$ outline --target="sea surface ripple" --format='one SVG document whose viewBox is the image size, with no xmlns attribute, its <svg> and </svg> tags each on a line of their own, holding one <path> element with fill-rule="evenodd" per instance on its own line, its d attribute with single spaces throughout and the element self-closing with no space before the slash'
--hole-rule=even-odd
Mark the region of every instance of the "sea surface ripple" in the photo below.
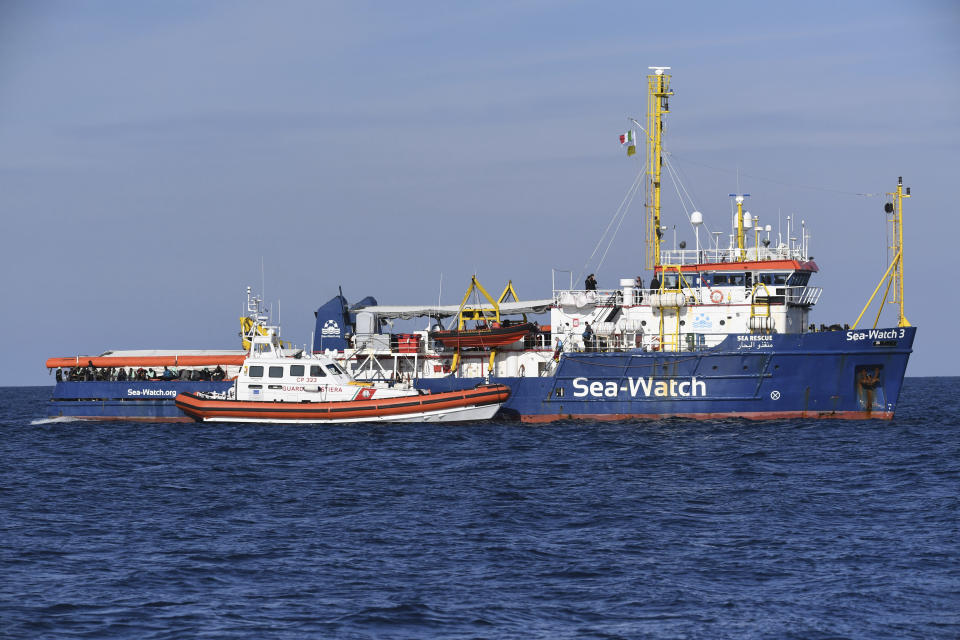
<svg viewBox="0 0 960 640">
<path fill-rule="evenodd" d="M 51 388 L 0 388 L 0 638 L 863 638 L 958 638 L 960 629 L 960 378 L 908 378 L 895 421 L 665 421 L 528 425 L 506 422 L 464 425 L 298 426 L 105 423 L 41 420 Z"/>
</svg>

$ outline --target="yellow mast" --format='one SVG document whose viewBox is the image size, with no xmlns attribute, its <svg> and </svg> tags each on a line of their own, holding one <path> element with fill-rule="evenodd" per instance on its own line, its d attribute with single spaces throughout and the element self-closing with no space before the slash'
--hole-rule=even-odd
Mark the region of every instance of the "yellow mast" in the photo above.
<svg viewBox="0 0 960 640">
<path fill-rule="evenodd" d="M 735 198 L 737 209 L 736 219 L 737 229 L 737 256 L 735 261 L 740 262 L 745 261 L 746 247 L 743 204 L 744 198 L 751 195 L 746 193 L 744 194 L 728 194 Z"/>
<path fill-rule="evenodd" d="M 898 327 L 910 327 L 911 325 L 904 314 L 903 245 L 902 212 L 903 199 L 911 197 L 909 187 L 904 191 L 901 175 L 898 179 L 896 192 L 886 194 L 893 198 L 894 202 L 893 207 L 894 211 L 888 212 L 893 214 L 894 240 L 893 253 L 899 256 L 897 263 L 895 274 L 897 298 L 894 302 L 899 304 L 898 311 Z"/>
<path fill-rule="evenodd" d="M 646 243 L 647 249 L 646 268 L 650 269 L 661 266 L 660 254 L 661 234 L 660 226 L 662 151 L 662 138 L 663 130 L 662 115 L 669 112 L 668 97 L 674 94 L 669 87 L 671 75 L 663 73 L 671 67 L 648 67 L 655 72 L 648 76 L 648 92 L 646 137 L 648 153 L 647 168 L 648 179 L 646 205 L 647 209 L 647 232 Z"/>
<path fill-rule="evenodd" d="M 853 325 L 854 330 L 886 280 L 887 287 L 873 326 L 875 329 L 879 321 L 880 313 L 887 298 L 891 285 L 895 284 L 894 291 L 894 300 L 889 301 L 893 304 L 898 304 L 898 327 L 908 327 L 912 326 L 905 316 L 904 309 L 903 249 L 902 204 L 903 199 L 911 197 L 909 186 L 905 190 L 902 184 L 902 177 L 899 177 L 896 191 L 887 193 L 893 200 L 885 204 L 885 212 L 892 216 L 889 220 L 892 225 L 893 244 L 890 248 L 893 257 L 886 271 Z"/>
</svg>

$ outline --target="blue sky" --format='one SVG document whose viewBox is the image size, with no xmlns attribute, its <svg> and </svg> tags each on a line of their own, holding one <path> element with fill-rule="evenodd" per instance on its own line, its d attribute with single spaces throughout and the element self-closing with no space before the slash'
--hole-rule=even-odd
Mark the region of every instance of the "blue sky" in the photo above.
<svg viewBox="0 0 960 640">
<path fill-rule="evenodd" d="M 806 220 L 824 294 L 813 316 L 818 323 L 852 322 L 885 269 L 883 198 L 854 195 L 890 191 L 901 174 L 915 196 L 907 202 L 907 314 L 920 330 L 908 375 L 956 375 L 960 348 L 948 338 L 957 304 L 944 288 L 951 236 L 958 236 L 955 188 L 960 136 L 960 7 L 956 2 L 661 3 L 497 2 L 488 3 L 156 2 L 77 2 L 0 4 L 0 207 L 5 232 L 0 266 L 14 338 L 6 343 L 0 385 L 48 384 L 45 358 L 125 348 L 234 348 L 245 285 L 260 286 L 263 260 L 267 299 L 280 308 L 285 335 L 299 343 L 309 342 L 314 310 L 341 286 L 351 301 L 372 294 L 385 303 L 434 302 L 443 276 L 443 302 L 457 302 L 474 271 L 491 290 L 512 279 L 523 298 L 549 297 L 551 268 L 581 270 L 638 170 L 617 143 L 630 115 L 643 119 L 647 66 L 672 65 L 675 92 L 665 140 L 708 226 L 724 229 L 738 176 L 752 211 L 774 225 L 779 212 Z M 602 266 L 596 269 L 602 287 L 640 272 L 643 210 L 638 199 Z M 693 234 L 676 199 L 667 195 L 663 220 L 690 243 Z"/>
</svg>

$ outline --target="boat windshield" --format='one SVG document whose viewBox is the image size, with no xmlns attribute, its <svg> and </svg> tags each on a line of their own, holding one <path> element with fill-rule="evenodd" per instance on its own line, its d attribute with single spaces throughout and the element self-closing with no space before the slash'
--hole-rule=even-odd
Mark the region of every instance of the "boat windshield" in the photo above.
<svg viewBox="0 0 960 640">
<path fill-rule="evenodd" d="M 346 373 L 337 363 L 331 363 L 326 365 L 327 369 L 334 375 L 346 375 Z"/>
</svg>

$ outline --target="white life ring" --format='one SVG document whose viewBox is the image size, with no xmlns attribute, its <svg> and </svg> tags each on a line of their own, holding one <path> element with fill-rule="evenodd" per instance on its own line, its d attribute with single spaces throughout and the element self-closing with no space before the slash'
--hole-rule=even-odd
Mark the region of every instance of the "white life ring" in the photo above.
<svg viewBox="0 0 960 640">
<path fill-rule="evenodd" d="M 723 299 L 723 295 L 721 291 L 717 290 L 713 290 L 710 296 L 712 302 L 717 304 L 721 303 Z"/>
</svg>

